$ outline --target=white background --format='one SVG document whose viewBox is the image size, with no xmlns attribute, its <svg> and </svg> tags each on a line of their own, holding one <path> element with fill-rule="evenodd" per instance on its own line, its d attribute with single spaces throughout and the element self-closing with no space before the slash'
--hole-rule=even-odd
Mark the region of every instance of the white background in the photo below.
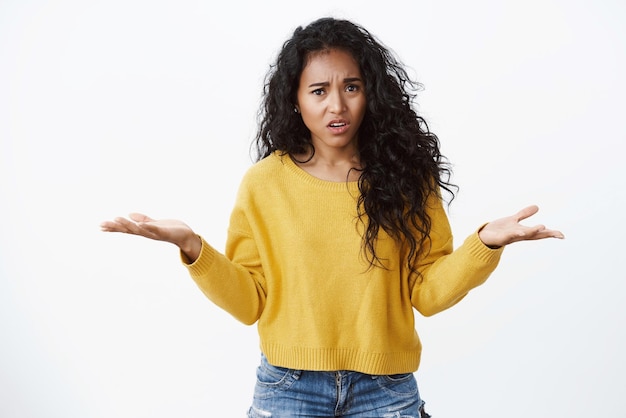
<svg viewBox="0 0 626 418">
<path fill-rule="evenodd" d="M 134 211 L 184 220 L 222 250 L 228 218 L 241 176 L 251 163 L 249 146 L 253 137 L 263 78 L 278 49 L 296 26 L 328 14 L 361 23 L 395 51 L 425 87 L 418 104 L 452 163 L 461 191 L 449 210 L 457 245 L 482 222 L 510 214 L 531 203 L 542 209 L 528 224 L 541 223 L 563 231 L 567 239 L 521 243 L 508 247 L 493 277 L 455 307 L 432 318 L 417 317 L 417 326 L 424 344 L 423 362 L 417 375 L 423 397 L 435 418 L 480 417 L 620 417 L 626 409 L 626 318 L 623 256 L 624 162 L 626 75 L 626 4 L 620 0 L 588 1 L 392 1 L 240 2 L 117 0 L 0 0 L 0 415 L 4 418 L 67 417 L 243 417 L 251 399 L 258 354 L 257 328 L 244 326 L 206 300 L 180 264 L 176 247 L 135 237 L 99 232 L 99 222 Z"/>
</svg>

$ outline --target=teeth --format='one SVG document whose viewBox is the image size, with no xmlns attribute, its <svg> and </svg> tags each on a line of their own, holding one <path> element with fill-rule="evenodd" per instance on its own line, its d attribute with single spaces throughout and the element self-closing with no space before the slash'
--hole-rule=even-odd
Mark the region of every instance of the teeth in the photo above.
<svg viewBox="0 0 626 418">
<path fill-rule="evenodd" d="M 345 126 L 345 123 L 331 123 L 330 126 L 333 127 L 338 127 Z"/>
</svg>

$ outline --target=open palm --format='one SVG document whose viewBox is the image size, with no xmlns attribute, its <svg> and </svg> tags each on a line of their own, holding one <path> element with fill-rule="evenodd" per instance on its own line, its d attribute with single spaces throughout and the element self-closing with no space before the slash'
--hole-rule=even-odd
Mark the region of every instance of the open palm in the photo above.
<svg viewBox="0 0 626 418">
<path fill-rule="evenodd" d="M 138 213 L 131 213 L 128 219 L 123 217 L 118 217 L 111 221 L 105 221 L 100 224 L 101 230 L 107 232 L 118 232 L 136 235 L 156 240 L 169 242 L 178 246 L 187 256 L 191 260 L 195 260 L 199 253 L 201 245 L 199 238 L 190 227 L 181 221 L 172 219 L 155 220 L 146 215 Z"/>
<path fill-rule="evenodd" d="M 530 227 L 520 224 L 520 221 L 528 218 L 538 212 L 539 208 L 533 204 L 521 210 L 514 215 L 498 219 L 487 224 L 479 231 L 479 236 L 485 245 L 492 247 L 501 247 L 516 242 L 526 240 L 537 240 L 547 238 L 564 238 L 564 235 L 559 231 L 548 229 L 543 225 L 537 225 Z"/>
</svg>

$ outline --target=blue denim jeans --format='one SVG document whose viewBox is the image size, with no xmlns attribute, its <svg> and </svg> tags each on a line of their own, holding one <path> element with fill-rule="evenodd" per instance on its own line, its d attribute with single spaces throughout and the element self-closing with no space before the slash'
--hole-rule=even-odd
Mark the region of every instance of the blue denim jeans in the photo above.
<svg viewBox="0 0 626 418">
<path fill-rule="evenodd" d="M 371 375 L 350 371 L 341 371 L 325 372 L 294 370 L 270 365 L 262 355 L 260 365 L 257 369 L 257 382 L 255 387 L 253 403 L 248 412 L 248 418 L 339 417 L 364 418 L 424 418 L 429 416 L 423 410 L 424 402 L 421 400 L 415 378 L 412 373 L 397 375 Z"/>
</svg>

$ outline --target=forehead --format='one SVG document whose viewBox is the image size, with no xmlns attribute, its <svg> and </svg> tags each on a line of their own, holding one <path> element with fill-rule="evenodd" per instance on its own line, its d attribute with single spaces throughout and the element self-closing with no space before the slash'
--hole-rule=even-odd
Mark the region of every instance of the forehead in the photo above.
<svg viewBox="0 0 626 418">
<path fill-rule="evenodd" d="M 358 63 L 349 52 L 339 49 L 326 49 L 313 52 L 308 55 L 303 69 L 302 76 L 320 75 L 334 73 L 341 73 L 345 75 L 356 76 L 360 76 L 360 69 Z"/>
</svg>

